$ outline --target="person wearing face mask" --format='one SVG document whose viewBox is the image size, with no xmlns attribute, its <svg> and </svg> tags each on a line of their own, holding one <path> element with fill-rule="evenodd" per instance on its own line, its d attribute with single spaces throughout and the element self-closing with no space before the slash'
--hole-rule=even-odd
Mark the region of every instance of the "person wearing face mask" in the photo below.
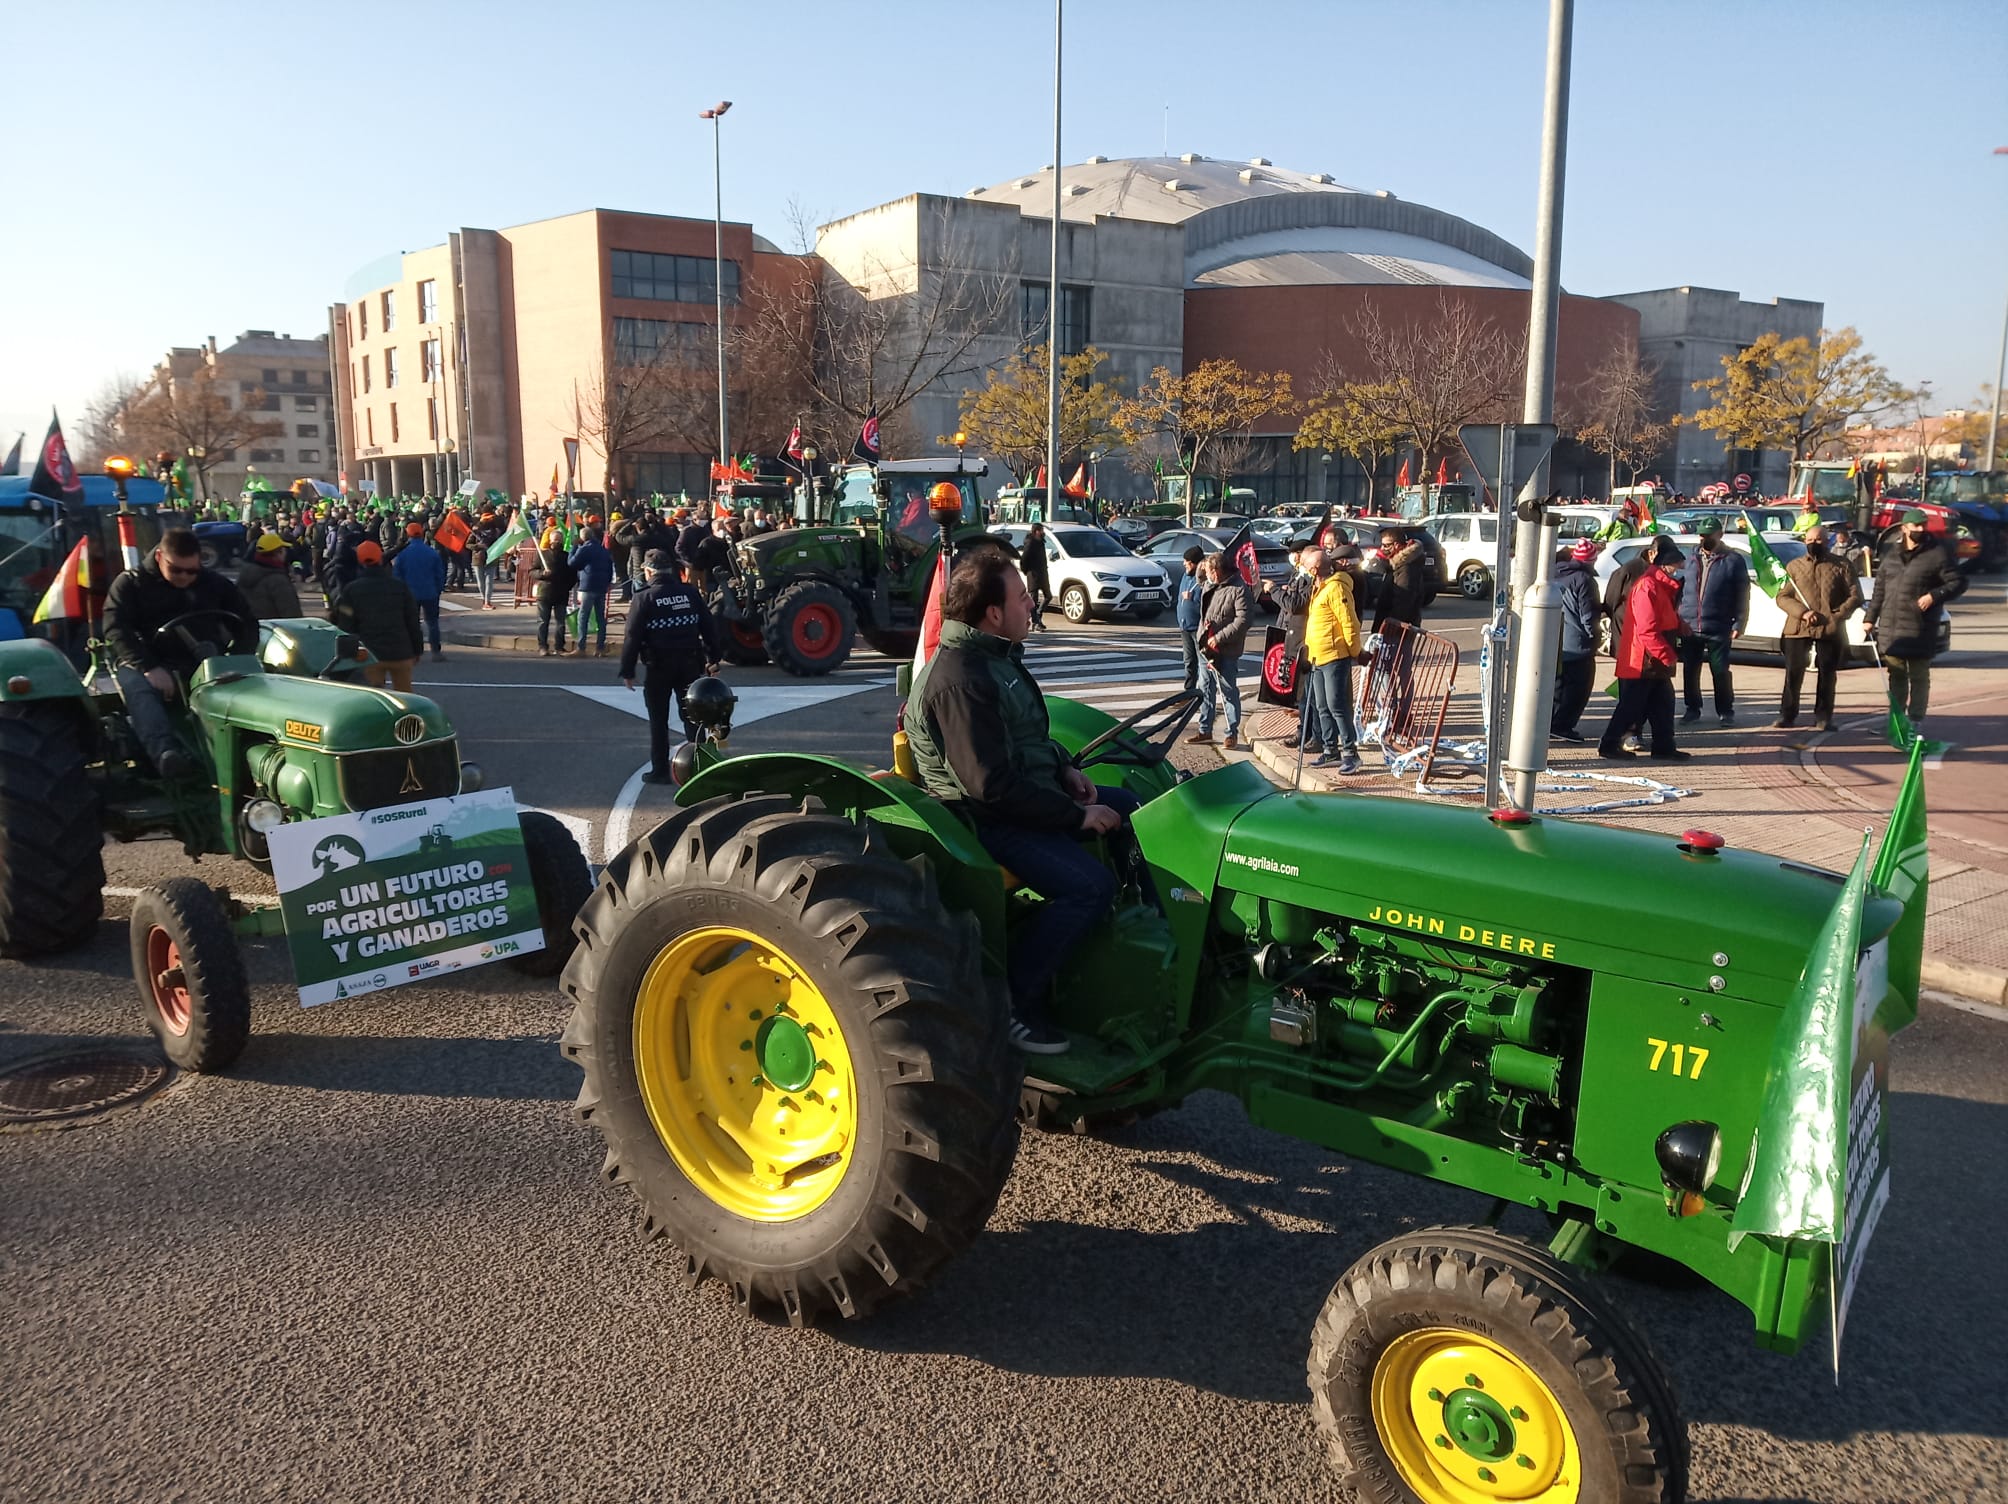
<svg viewBox="0 0 2008 1504">
<path fill-rule="evenodd" d="M 1868 631 L 1876 639 L 1887 674 L 1890 698 L 1920 733 L 1930 698 L 1930 661 L 1937 650 L 1939 624 L 1946 604 L 1964 592 L 1967 582 L 1946 547 L 1928 533 L 1928 515 L 1915 507 L 1902 515 L 1899 536 L 1884 547 L 1876 565 L 1874 593 L 1864 613 Z"/>
<path fill-rule="evenodd" d="M 1777 728 L 1789 728 L 1795 725 L 1800 705 L 1801 690 L 1809 655 L 1815 663 L 1814 729 L 1831 731 L 1838 667 L 1845 648 L 1845 621 L 1864 602 L 1860 587 L 1850 563 L 1831 552 L 1825 526 L 1815 523 L 1804 532 L 1805 552 L 1786 564 L 1787 587 L 1779 593 L 1778 602 L 1787 619 L 1780 635 L 1785 668 Z"/>
</svg>

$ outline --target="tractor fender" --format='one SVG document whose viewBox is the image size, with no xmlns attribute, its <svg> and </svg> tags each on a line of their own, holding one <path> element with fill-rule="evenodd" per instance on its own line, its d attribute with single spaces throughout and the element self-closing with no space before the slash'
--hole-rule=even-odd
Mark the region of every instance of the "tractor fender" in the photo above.
<svg viewBox="0 0 2008 1504">
<path fill-rule="evenodd" d="M 870 773 L 832 758 L 792 753 L 769 753 L 727 757 L 703 769 L 677 790 L 676 803 L 686 807 L 710 800 L 756 794 L 818 799 L 829 811 L 851 819 L 874 821 L 903 858 L 925 857 L 930 862 L 941 897 L 953 909 L 972 913 L 983 927 L 986 968 L 1002 976 L 1004 874 L 969 828 L 923 789 L 889 770 Z"/>
<path fill-rule="evenodd" d="M 42 639 L 18 639 L 0 643 L 0 703 L 59 700 L 84 701 L 88 694 L 76 669 L 64 653 L 49 641 Z"/>
</svg>

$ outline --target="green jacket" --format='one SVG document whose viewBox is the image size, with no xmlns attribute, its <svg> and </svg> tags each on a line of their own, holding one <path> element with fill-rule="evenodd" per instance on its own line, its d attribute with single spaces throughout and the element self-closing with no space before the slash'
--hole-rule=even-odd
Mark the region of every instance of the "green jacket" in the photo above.
<svg viewBox="0 0 2008 1504">
<path fill-rule="evenodd" d="M 1021 647 L 952 619 L 944 624 L 939 648 L 911 685 L 904 724 L 919 776 L 930 793 L 970 820 L 1061 832 L 1079 831 L 1084 811 L 1061 784 L 1069 755 L 1052 739 L 1043 694 L 1022 661 Z"/>
</svg>

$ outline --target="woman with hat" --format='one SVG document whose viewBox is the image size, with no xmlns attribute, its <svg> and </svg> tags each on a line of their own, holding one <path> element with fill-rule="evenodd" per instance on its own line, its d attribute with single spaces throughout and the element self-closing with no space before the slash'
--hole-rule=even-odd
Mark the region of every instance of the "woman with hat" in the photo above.
<svg viewBox="0 0 2008 1504">
<path fill-rule="evenodd" d="M 268 531 L 260 535 L 252 553 L 240 567 L 237 576 L 237 585 L 259 621 L 297 617 L 302 614 L 298 594 L 288 569 L 288 545 L 280 533 Z"/>
</svg>

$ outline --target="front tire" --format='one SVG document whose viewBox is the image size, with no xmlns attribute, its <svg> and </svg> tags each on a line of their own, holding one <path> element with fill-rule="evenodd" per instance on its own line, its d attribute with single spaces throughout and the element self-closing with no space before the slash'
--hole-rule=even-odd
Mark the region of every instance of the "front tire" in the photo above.
<svg viewBox="0 0 2008 1504">
<path fill-rule="evenodd" d="M 1492 594 L 1492 581 L 1490 571 L 1478 564 L 1467 564 L 1458 572 L 1457 583 L 1461 596 L 1468 600 L 1484 600 Z"/>
<path fill-rule="evenodd" d="M 875 630 L 860 629 L 860 634 L 871 648 L 885 656 L 900 660 L 911 660 L 915 654 L 920 635 L 918 631 L 901 629 Z"/>
<path fill-rule="evenodd" d="M 1091 608 L 1088 596 L 1084 588 L 1077 584 L 1068 584 L 1062 591 L 1060 603 L 1063 616 L 1070 624 L 1083 625 L 1090 620 Z"/>
<path fill-rule="evenodd" d="M 132 967 L 148 1022 L 169 1060 L 182 1070 L 201 1073 L 225 1070 L 240 1056 L 250 1034 L 250 997 L 238 942 L 224 907 L 213 890 L 192 878 L 175 878 L 142 890 L 134 900 L 130 929 Z"/>
<path fill-rule="evenodd" d="M 805 580 L 788 587 L 777 596 L 763 624 L 763 639 L 770 658 L 782 671 L 795 676 L 821 676 L 843 665 L 852 650 L 857 630 L 855 616 L 848 598 L 835 585 L 823 580 Z"/>
<path fill-rule="evenodd" d="M 534 976 L 555 976 L 562 970 L 578 945 L 571 925 L 593 890 L 591 869 L 570 830 L 552 816 L 539 810 L 518 812 L 527 864 L 536 895 L 538 914 L 545 941 L 545 948 L 508 957 L 507 964 L 519 973 Z"/>
<path fill-rule="evenodd" d="M 1542 1249 L 1484 1227 L 1444 1227 L 1403 1235 L 1370 1251 L 1337 1281 L 1314 1328 L 1308 1366 L 1315 1416 L 1345 1483 L 1374 1504 L 1439 1504 L 1466 1499 L 1553 1499 L 1559 1504 L 1677 1504 L 1687 1495 L 1688 1439 L 1669 1382 L 1642 1334 Z"/>
<path fill-rule="evenodd" d="M 872 830 L 825 814 L 817 801 L 757 796 L 708 802 L 674 815 L 612 861 L 581 916 L 581 943 L 562 984 L 577 1004 L 560 1046 L 586 1073 L 575 1114 L 607 1140 L 603 1179 L 633 1190 L 649 1237 L 667 1237 L 682 1251 L 687 1282 L 721 1278 L 742 1310 L 803 1325 L 829 1313 L 862 1318 L 882 1300 L 918 1288 L 985 1226 L 1016 1154 L 1019 1069 L 1005 1033 L 1008 1015 L 981 974 L 976 921 L 945 909 L 927 872 L 898 859 Z"/>
<path fill-rule="evenodd" d="M 103 843 L 97 795 L 86 774 L 82 716 L 69 705 L 29 701 L 0 707 L 0 957 L 23 958 L 56 952 L 82 944 L 92 936 L 102 913 Z"/>
</svg>

